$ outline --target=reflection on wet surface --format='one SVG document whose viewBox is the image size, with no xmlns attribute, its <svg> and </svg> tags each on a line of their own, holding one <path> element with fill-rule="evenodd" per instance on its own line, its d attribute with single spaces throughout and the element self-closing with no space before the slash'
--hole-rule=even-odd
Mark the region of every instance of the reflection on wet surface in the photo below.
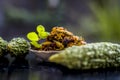
<svg viewBox="0 0 120 80">
<path fill-rule="evenodd" d="M 120 72 L 118 71 L 108 72 L 110 71 L 106 72 L 91 72 L 93 73 L 88 72 L 87 74 L 87 72 L 72 74 L 74 73 L 70 73 L 66 74 L 68 73 L 65 74 L 60 71 L 56 69 L 51 68 L 47 68 L 47 69 L 43 67 L 44 68 L 39 69 L 41 68 L 31 69 L 15 69 L 12 71 L 11 72 L 5 71 L 2 72 L 1 70 L 0 74 L 0 78 L 1 78 L 0 80 L 118 80 L 120 79 Z"/>
<path fill-rule="evenodd" d="M 1 65 L 0 72 L 0 80 L 120 80 L 120 69 L 115 69 L 103 70 L 85 71 L 75 70 L 77 71 L 72 70 L 68 70 L 68 69 L 58 65 L 52 63 L 44 62 L 38 62 L 32 55 L 31 59 L 25 60 L 23 58 L 22 62 L 18 60 L 12 61 L 14 62 L 10 65 L 5 65 L 9 62 L 7 60 L 3 63 L 0 62 L 0 67 Z M 4 60 L 3 58 L 2 60 Z"/>
</svg>

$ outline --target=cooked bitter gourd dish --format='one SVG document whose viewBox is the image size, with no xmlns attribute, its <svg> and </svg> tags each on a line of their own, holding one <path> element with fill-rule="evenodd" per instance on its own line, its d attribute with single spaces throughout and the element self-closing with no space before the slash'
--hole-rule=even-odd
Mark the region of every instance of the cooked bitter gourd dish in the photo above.
<svg viewBox="0 0 120 80">
<path fill-rule="evenodd" d="M 96 69 L 100 68 L 115 67 L 119 67 L 120 65 L 120 45 L 118 44 L 116 44 L 108 42 L 102 42 L 98 43 L 92 43 L 80 46 L 74 46 L 67 48 L 58 54 L 56 54 L 50 57 L 49 60 L 50 62 L 54 62 L 62 65 L 67 67 L 71 69 L 84 69 L 82 70 L 89 69 Z"/>
<path fill-rule="evenodd" d="M 30 40 L 31 46 L 32 49 L 44 51 L 50 51 L 55 50 L 57 51 L 62 50 L 68 47 L 70 47 L 74 45 L 75 45 L 79 46 L 84 45 L 86 44 L 85 40 L 81 37 L 75 36 L 73 33 L 62 27 L 53 27 L 50 33 L 45 30 L 44 26 L 40 25 L 38 25 L 36 29 L 36 32 L 30 32 L 27 34 L 27 38 Z M 41 41 L 39 40 L 44 39 L 45 41 L 41 43 L 40 43 Z"/>
<path fill-rule="evenodd" d="M 62 50 L 68 47 L 70 47 L 74 45 L 78 46 L 86 44 L 86 43 L 82 37 L 75 36 L 73 33 L 62 27 L 53 27 L 51 33 L 50 31 L 50 36 L 49 34 L 45 42 L 42 43 L 42 47 L 41 50 L 49 51 L 50 50 Z"/>
</svg>

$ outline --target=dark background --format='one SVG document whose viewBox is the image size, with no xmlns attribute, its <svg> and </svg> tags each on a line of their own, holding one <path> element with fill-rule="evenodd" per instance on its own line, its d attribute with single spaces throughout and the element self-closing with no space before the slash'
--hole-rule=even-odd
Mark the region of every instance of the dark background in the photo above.
<svg viewBox="0 0 120 80">
<path fill-rule="evenodd" d="M 51 28 L 55 26 L 62 26 L 73 32 L 75 34 L 79 36 L 83 36 L 87 42 L 95 42 L 104 41 L 119 42 L 120 38 L 120 23 L 119 25 L 120 17 L 120 8 L 119 4 L 120 0 L 114 0 L 116 1 L 110 0 L 0 0 L 0 36 L 7 40 L 9 40 L 13 38 L 14 37 L 22 37 L 26 38 L 26 34 L 31 31 L 35 31 L 36 26 L 40 24 L 45 26 L 45 27 L 47 31 L 51 31 Z"/>
</svg>

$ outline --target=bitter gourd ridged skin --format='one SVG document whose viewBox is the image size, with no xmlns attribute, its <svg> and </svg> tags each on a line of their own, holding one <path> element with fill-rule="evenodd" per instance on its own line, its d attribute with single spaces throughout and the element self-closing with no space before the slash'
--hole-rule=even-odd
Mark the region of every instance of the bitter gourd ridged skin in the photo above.
<svg viewBox="0 0 120 80">
<path fill-rule="evenodd" d="M 62 65 L 67 67 L 71 69 L 84 69 L 82 70 L 89 69 L 95 69 L 102 68 L 115 67 L 119 67 L 120 65 L 120 45 L 118 44 L 116 44 L 108 42 L 101 42 L 99 43 L 92 43 L 81 46 L 76 46 L 70 47 L 64 50 L 58 54 L 56 54 L 50 57 L 49 60 L 50 62 L 54 62 Z"/>
<path fill-rule="evenodd" d="M 4 39 L 0 37 L 0 56 L 3 56 L 4 53 L 7 52 L 7 46 L 8 42 L 4 40 Z"/>
<path fill-rule="evenodd" d="M 13 38 L 8 44 L 8 51 L 9 51 L 11 55 L 16 56 L 20 56 L 25 54 L 28 53 L 30 45 L 24 38 L 17 37 L 19 38 Z"/>
</svg>

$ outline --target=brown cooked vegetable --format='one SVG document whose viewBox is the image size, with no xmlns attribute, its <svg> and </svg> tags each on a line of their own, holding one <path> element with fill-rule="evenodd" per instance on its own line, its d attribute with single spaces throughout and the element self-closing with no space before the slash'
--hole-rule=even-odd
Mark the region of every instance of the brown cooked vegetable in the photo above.
<svg viewBox="0 0 120 80">
<path fill-rule="evenodd" d="M 62 50 L 68 47 L 70 47 L 74 45 L 77 45 L 78 46 L 86 44 L 86 43 L 82 37 L 75 36 L 73 33 L 62 27 L 53 27 L 53 28 L 50 34 L 47 38 L 45 42 L 42 43 L 42 49 L 40 50 L 47 50 L 45 51 L 52 50 Z"/>
</svg>

